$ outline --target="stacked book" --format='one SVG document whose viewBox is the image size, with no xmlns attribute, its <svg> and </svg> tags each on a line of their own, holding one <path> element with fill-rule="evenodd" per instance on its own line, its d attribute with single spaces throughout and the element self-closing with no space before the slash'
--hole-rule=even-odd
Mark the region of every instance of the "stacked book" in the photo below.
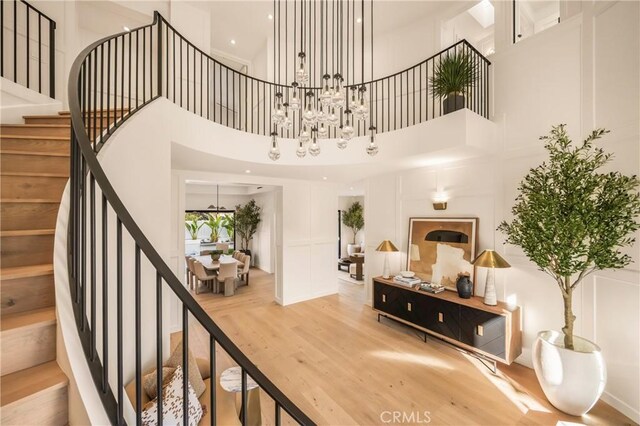
<svg viewBox="0 0 640 426">
<path fill-rule="evenodd" d="M 410 287 L 421 283 L 422 282 L 420 278 L 415 277 L 407 278 L 400 275 L 394 277 L 393 281 L 396 283 L 406 286 Z"/>
</svg>

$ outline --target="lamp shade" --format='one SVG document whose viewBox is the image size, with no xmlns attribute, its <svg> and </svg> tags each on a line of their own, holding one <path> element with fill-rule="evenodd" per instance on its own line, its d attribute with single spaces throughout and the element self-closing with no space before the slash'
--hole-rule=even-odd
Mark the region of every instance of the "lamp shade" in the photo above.
<svg viewBox="0 0 640 426">
<path fill-rule="evenodd" d="M 390 240 L 384 240 L 376 249 L 376 251 L 385 252 L 397 252 L 398 250 Z"/>
<path fill-rule="evenodd" d="M 496 268 L 509 268 L 511 265 L 505 260 L 496 252 L 493 250 L 485 250 L 471 263 L 474 265 L 479 267 Z"/>
</svg>

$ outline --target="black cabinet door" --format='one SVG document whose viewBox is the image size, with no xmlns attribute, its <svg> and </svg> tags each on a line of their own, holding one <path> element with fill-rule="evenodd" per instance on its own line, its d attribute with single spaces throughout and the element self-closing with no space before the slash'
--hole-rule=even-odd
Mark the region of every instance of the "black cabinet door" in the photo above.
<svg viewBox="0 0 640 426">
<path fill-rule="evenodd" d="M 460 306 L 454 303 L 434 298 L 425 297 L 426 321 L 426 328 L 447 337 L 454 339 L 459 340 L 460 336 Z"/>
<path fill-rule="evenodd" d="M 472 308 L 464 306 L 460 309 L 461 315 L 461 341 L 478 349 L 497 356 L 504 357 L 505 348 L 506 324 L 506 320 L 504 316 Z"/>
<path fill-rule="evenodd" d="M 396 315 L 401 303 L 399 299 L 401 295 L 399 291 L 394 287 L 375 281 L 374 282 L 374 308 L 392 315 Z"/>
</svg>

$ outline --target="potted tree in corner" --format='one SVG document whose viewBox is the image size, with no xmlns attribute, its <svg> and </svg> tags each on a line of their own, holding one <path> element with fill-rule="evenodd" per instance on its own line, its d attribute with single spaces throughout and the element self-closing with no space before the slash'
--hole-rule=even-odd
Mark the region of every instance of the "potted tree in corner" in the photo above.
<svg viewBox="0 0 640 426">
<path fill-rule="evenodd" d="M 251 252 L 249 248 L 249 242 L 253 237 L 257 230 L 257 228 L 261 221 L 261 207 L 257 205 L 254 199 L 251 199 L 248 203 L 243 206 L 239 205 L 236 206 L 235 223 L 235 232 L 240 238 L 241 242 L 241 251 L 251 257 Z"/>
<path fill-rule="evenodd" d="M 345 211 L 342 217 L 342 223 L 353 231 L 353 242 L 347 246 L 347 252 L 350 256 L 357 250 L 356 239 L 357 234 L 364 226 L 363 207 L 360 202 L 355 202 L 351 205 L 347 211 Z"/>
<path fill-rule="evenodd" d="M 635 241 L 631 234 L 640 228 L 637 218 L 640 213 L 640 196 L 637 191 L 640 182 L 636 176 L 626 176 L 618 172 L 600 172 L 601 168 L 610 161 L 611 155 L 594 146 L 594 142 L 608 131 L 601 129 L 593 131 L 581 144 L 574 146 L 562 124 L 552 128 L 549 136 L 542 137 L 550 159 L 529 172 L 519 186 L 520 193 L 512 210 L 514 217 L 511 222 L 502 222 L 498 229 L 506 234 L 506 242 L 519 246 L 536 265 L 556 281 L 564 303 L 564 325 L 561 331 L 549 330 L 540 332 L 533 346 L 533 363 L 536 375 L 547 398 L 555 407 L 571 415 L 582 415 L 590 410 L 602 394 L 606 381 L 606 369 L 599 346 L 574 334 L 575 316 L 572 309 L 572 294 L 588 275 L 598 270 L 623 268 L 633 260 L 619 249 L 631 246 Z"/>
<path fill-rule="evenodd" d="M 433 76 L 430 79 L 430 85 L 432 96 L 442 99 L 443 114 L 446 114 L 456 111 L 465 107 L 465 96 L 470 90 L 478 78 L 478 69 L 474 60 L 468 52 L 459 49 L 455 49 L 444 54 L 436 64 Z"/>
</svg>

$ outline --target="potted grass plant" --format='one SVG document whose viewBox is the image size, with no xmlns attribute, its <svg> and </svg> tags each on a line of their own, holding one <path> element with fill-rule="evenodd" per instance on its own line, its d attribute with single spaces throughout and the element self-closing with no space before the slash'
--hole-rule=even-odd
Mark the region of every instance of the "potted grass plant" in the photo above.
<svg viewBox="0 0 640 426">
<path fill-rule="evenodd" d="M 521 247 L 528 257 L 557 283 L 564 307 L 564 325 L 560 331 L 550 330 L 540 332 L 533 346 L 533 363 L 536 375 L 546 396 L 555 407 L 571 415 L 582 415 L 590 410 L 602 394 L 606 381 L 606 369 L 601 351 L 596 344 L 574 334 L 573 293 L 589 274 L 599 270 L 622 268 L 631 263 L 631 257 L 620 249 L 634 245 L 633 233 L 639 229 L 640 201 L 638 176 L 627 176 L 615 171 L 601 171 L 609 162 L 612 156 L 594 143 L 608 132 L 602 129 L 594 130 L 581 144 L 573 144 L 563 124 L 553 127 L 549 135 L 542 137 L 550 159 L 530 171 L 519 185 L 519 194 L 512 209 L 513 219 L 509 222 L 503 221 L 498 229 L 506 234 L 506 242 Z"/>
<path fill-rule="evenodd" d="M 210 229 L 211 231 L 210 237 L 210 241 L 214 243 L 218 241 L 220 234 L 220 229 L 223 222 L 224 216 L 216 214 L 209 214 L 206 224 Z"/>
<path fill-rule="evenodd" d="M 433 96 L 442 99 L 443 114 L 447 114 L 465 107 L 465 97 L 469 91 L 478 79 L 478 67 L 470 54 L 463 50 L 456 49 L 445 53 L 435 64 L 434 74 L 430 79 L 430 88 Z"/>
</svg>

